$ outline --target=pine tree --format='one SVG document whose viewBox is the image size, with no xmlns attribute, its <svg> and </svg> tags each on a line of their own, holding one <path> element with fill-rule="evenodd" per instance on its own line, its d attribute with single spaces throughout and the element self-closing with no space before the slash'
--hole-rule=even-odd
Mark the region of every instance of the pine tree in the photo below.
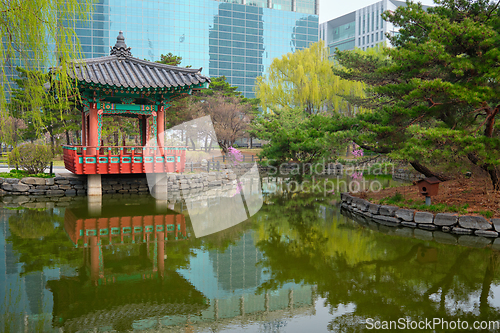
<svg viewBox="0 0 500 333">
<path fill-rule="evenodd" d="M 335 56 L 344 69 L 334 71 L 344 78 L 366 83 L 369 87 L 369 98 L 357 104 L 371 107 L 375 112 L 358 116 L 356 127 L 357 141 L 362 147 L 375 151 L 390 153 L 392 157 L 407 160 L 419 171 L 431 176 L 433 173 L 424 166 L 440 162 L 454 167 L 468 160 L 489 173 L 494 190 L 500 190 L 500 183 L 498 165 L 500 161 L 500 140 L 496 118 L 500 108 L 499 62 L 500 56 L 500 19 L 499 2 L 463 0 L 439 0 L 436 7 L 425 11 L 420 4 L 409 2 L 406 7 L 399 7 L 396 11 L 383 13 L 386 20 L 400 27 L 398 36 L 387 36 L 395 47 L 384 49 L 384 57 L 375 57 L 358 52 L 338 52 Z M 444 181 L 447 177 L 434 173 Z"/>
</svg>

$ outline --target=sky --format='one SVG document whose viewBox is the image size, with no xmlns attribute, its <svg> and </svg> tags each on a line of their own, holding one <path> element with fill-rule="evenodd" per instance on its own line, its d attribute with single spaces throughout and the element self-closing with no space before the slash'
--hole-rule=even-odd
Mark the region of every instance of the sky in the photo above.
<svg viewBox="0 0 500 333">
<path fill-rule="evenodd" d="M 343 15 L 375 3 L 381 0 L 320 0 L 319 15 L 319 23 L 322 23 Z M 420 2 L 425 5 L 433 5 L 433 0 L 418 0 L 414 2 Z"/>
</svg>

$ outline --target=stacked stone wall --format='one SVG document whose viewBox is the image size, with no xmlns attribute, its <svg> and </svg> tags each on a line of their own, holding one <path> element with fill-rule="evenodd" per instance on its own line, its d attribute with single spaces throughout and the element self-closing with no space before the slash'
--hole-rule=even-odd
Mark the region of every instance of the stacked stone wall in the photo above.
<svg viewBox="0 0 500 333">
<path fill-rule="evenodd" d="M 418 235 L 441 242 L 452 244 L 470 245 L 472 246 L 493 244 L 500 249 L 500 219 L 487 219 L 482 216 L 463 215 L 447 213 L 437 213 L 425 212 L 385 205 L 374 204 L 364 199 L 359 198 L 346 193 L 341 193 L 341 207 L 350 214 L 357 221 L 363 221 L 387 227 L 404 227 L 413 229 L 413 231 L 406 231 L 406 234 L 410 233 L 416 237 Z"/>
</svg>

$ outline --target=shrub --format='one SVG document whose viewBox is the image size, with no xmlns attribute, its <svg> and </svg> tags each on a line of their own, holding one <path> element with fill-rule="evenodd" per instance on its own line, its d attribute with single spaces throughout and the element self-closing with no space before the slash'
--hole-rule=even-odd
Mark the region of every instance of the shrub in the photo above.
<svg viewBox="0 0 500 333">
<path fill-rule="evenodd" d="M 29 174 L 34 174 L 43 173 L 43 172 L 53 158 L 52 150 L 49 146 L 30 143 L 14 148 L 9 155 L 9 165 L 13 166 L 17 166 L 24 170 Z"/>
<path fill-rule="evenodd" d="M 404 201 L 404 199 L 401 193 L 397 192 L 391 197 L 387 197 L 381 200 L 380 199 L 380 203 L 393 204 L 399 203 L 403 201 Z"/>
</svg>

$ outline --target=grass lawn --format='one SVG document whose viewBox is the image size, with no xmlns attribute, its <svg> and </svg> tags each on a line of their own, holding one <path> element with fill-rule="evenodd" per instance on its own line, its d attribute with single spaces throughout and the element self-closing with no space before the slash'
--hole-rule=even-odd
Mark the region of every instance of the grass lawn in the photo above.
<svg viewBox="0 0 500 333">
<path fill-rule="evenodd" d="M 0 177 L 5 178 L 17 178 L 19 179 L 27 177 L 49 178 L 52 178 L 56 175 L 54 174 L 51 175 L 47 173 L 31 174 L 29 174 L 26 172 L 22 170 L 16 170 L 14 169 L 9 172 L 0 172 Z"/>
<path fill-rule="evenodd" d="M 247 148 L 236 148 L 240 151 L 244 153 L 252 155 L 252 154 L 255 155 L 259 154 L 262 150 L 262 148 L 255 148 L 251 149 Z"/>
</svg>

